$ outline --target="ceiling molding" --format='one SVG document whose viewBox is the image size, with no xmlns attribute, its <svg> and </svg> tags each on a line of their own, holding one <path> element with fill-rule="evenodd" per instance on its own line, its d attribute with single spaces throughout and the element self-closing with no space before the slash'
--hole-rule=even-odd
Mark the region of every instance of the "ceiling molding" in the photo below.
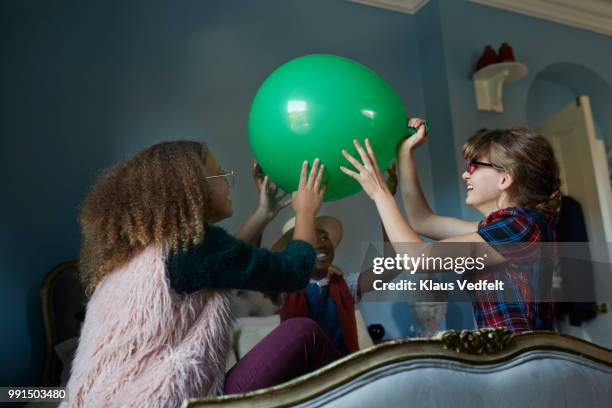
<svg viewBox="0 0 612 408">
<path fill-rule="evenodd" d="M 358 3 L 366 5 L 400 12 L 413 15 L 415 14 L 424 6 L 430 1 L 428 0 L 346 0 L 351 2 Z"/>
<path fill-rule="evenodd" d="M 472 2 L 519 13 L 534 17 L 543 19 L 607 35 L 612 37 L 612 0 L 467 0 Z"/>
</svg>

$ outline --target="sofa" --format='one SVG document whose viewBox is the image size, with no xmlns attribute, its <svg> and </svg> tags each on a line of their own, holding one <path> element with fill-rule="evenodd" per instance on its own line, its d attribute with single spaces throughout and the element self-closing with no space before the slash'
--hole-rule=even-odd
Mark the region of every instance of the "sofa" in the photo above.
<svg viewBox="0 0 612 408">
<path fill-rule="evenodd" d="M 461 332 L 449 331 L 440 333 L 433 339 L 399 340 L 387 341 L 348 356 L 314 372 L 278 386 L 247 393 L 210 398 L 194 398 L 183 402 L 182 408 L 227 407 L 346 407 L 587 407 L 612 407 L 612 350 L 566 335 L 554 332 L 536 332 L 512 334 L 505 329 L 481 329 Z"/>
</svg>

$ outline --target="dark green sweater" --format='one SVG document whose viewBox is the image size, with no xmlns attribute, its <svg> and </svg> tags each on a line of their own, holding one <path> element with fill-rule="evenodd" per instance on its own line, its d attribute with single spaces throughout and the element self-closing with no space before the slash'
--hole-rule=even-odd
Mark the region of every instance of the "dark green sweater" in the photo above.
<svg viewBox="0 0 612 408">
<path fill-rule="evenodd" d="M 187 251 L 177 253 L 172 250 L 166 261 L 171 286 L 177 293 L 191 293 L 204 288 L 245 289 L 263 291 L 273 291 L 286 292 L 302 290 L 308 283 L 315 264 L 316 255 L 312 245 L 304 241 L 296 240 L 290 241 L 285 250 L 281 252 L 274 252 L 256 247 L 244 241 L 235 238 L 218 226 L 206 225 L 203 242 L 189 247 Z"/>
</svg>

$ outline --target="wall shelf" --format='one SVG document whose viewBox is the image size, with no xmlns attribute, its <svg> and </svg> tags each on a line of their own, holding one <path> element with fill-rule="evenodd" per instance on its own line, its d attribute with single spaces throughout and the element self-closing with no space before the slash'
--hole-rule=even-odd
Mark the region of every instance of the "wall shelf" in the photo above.
<svg viewBox="0 0 612 408">
<path fill-rule="evenodd" d="M 489 65 L 474 73 L 473 78 L 478 110 L 499 112 L 503 112 L 502 96 L 503 84 L 518 80 L 526 76 L 528 70 L 526 65 L 516 62 L 503 62 Z"/>
</svg>

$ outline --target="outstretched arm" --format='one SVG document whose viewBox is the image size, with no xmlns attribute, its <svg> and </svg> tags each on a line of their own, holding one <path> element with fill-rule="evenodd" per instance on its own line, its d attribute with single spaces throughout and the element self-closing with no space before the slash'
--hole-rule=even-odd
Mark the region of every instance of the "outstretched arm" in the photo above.
<svg viewBox="0 0 612 408">
<path fill-rule="evenodd" d="M 391 193 L 385 183 L 377 163 L 376 157 L 367 138 L 365 151 L 358 141 L 353 141 L 362 161 L 360 162 L 345 151 L 342 152 L 346 159 L 354 166 L 357 171 L 350 170 L 341 166 L 342 171 L 359 182 L 370 198 L 374 201 L 390 241 L 396 252 L 404 255 L 409 250 L 409 256 L 418 256 L 422 254 L 433 256 L 431 252 L 434 246 L 425 242 L 403 217 Z M 475 231 L 467 233 L 448 238 L 442 241 L 455 242 L 485 242 Z M 451 253 L 458 248 L 446 246 L 441 248 L 437 245 L 435 253 L 442 249 L 444 256 L 464 256 L 465 248 L 460 248 L 458 253 Z M 407 248 L 406 243 L 413 244 Z M 504 261 L 496 257 L 498 261 Z"/>
<path fill-rule="evenodd" d="M 256 208 L 246 221 L 235 234 L 236 238 L 249 242 L 257 246 L 260 242 L 263 231 L 268 224 L 278 213 L 282 209 L 288 206 L 291 202 L 290 196 L 274 186 L 271 187 L 267 176 L 265 175 L 260 192 L 259 201 Z"/>
<path fill-rule="evenodd" d="M 313 246 L 316 240 L 314 220 L 320 208 L 325 190 L 322 180 L 324 169 L 316 159 L 307 178 L 308 161 L 303 163 L 298 190 L 293 193 L 292 201 L 296 214 L 296 226 L 293 239 L 284 251 L 276 252 L 257 248 L 243 240 L 230 236 L 218 227 L 207 225 L 202 243 L 191 245 L 186 249 L 171 251 L 166 261 L 171 285 L 176 292 L 189 293 L 205 288 L 242 289 L 276 291 L 296 291 L 305 287 L 314 267 L 315 257 Z"/>
<path fill-rule="evenodd" d="M 259 192 L 259 198 L 257 207 L 244 224 L 240 228 L 236 234 L 236 238 L 244 240 L 251 243 L 257 247 L 260 247 L 264 230 L 267 225 L 280 211 L 291 203 L 291 199 L 288 194 L 284 192 L 271 182 L 261 169 L 258 163 L 254 160 L 252 168 L 252 175 L 257 188 Z"/>
<path fill-rule="evenodd" d="M 340 170 L 360 183 L 364 190 L 375 203 L 387 234 L 391 242 L 424 242 L 404 219 L 397 205 L 393 196 L 386 185 L 384 178 L 378 166 L 375 155 L 368 139 L 366 139 L 366 145 L 367 153 L 358 141 L 354 139 L 354 144 L 360 157 L 362 162 L 360 162 L 343 149 L 342 154 L 354 167 L 357 171 L 351 170 L 341 165 Z"/>
<path fill-rule="evenodd" d="M 433 213 L 423 193 L 419 180 L 413 153 L 416 148 L 426 143 L 428 139 L 423 119 L 413 118 L 409 120 L 409 127 L 418 129 L 416 133 L 404 141 L 398 150 L 397 160 L 399 165 L 400 181 L 400 189 L 408 221 L 415 231 L 436 240 L 440 240 L 477 231 L 478 223 L 451 217 L 440 216 Z"/>
<path fill-rule="evenodd" d="M 382 275 L 374 274 L 372 266 L 370 268 L 360 273 L 357 281 L 355 297 L 358 301 L 364 293 L 373 289 L 374 281 L 381 279 L 386 282 L 393 280 L 403 271 L 399 270 L 392 270 Z M 386 181 L 386 185 L 392 195 L 395 196 L 398 186 L 397 181 L 396 164 L 394 163 L 388 170 L 388 176 Z M 384 226 L 381 221 L 381 226 L 383 238 L 383 251 L 385 257 L 395 257 L 396 253 L 390 244 L 389 238 Z"/>
<path fill-rule="evenodd" d="M 452 237 L 476 232 L 478 228 L 478 222 L 463 220 L 459 218 L 447 217 L 434 214 L 426 199 L 420 184 L 413 150 L 427 142 L 428 138 L 425 128 L 425 120 L 418 118 L 413 118 L 408 121 L 408 126 L 417 129 L 416 133 L 404 141 L 398 150 L 397 159 L 400 172 L 400 189 L 408 221 L 415 231 L 432 239 L 441 240 Z"/>
<path fill-rule="evenodd" d="M 204 288 L 225 289 L 241 289 L 265 291 L 298 291 L 307 285 L 315 260 L 315 253 L 311 244 L 300 240 L 292 240 L 283 252 L 272 252 L 266 249 L 259 249 L 247 242 L 234 238 L 217 226 L 207 226 L 202 243 L 190 246 L 185 250 L 171 251 L 166 262 L 171 287 L 178 293 L 191 293 Z"/>
</svg>

